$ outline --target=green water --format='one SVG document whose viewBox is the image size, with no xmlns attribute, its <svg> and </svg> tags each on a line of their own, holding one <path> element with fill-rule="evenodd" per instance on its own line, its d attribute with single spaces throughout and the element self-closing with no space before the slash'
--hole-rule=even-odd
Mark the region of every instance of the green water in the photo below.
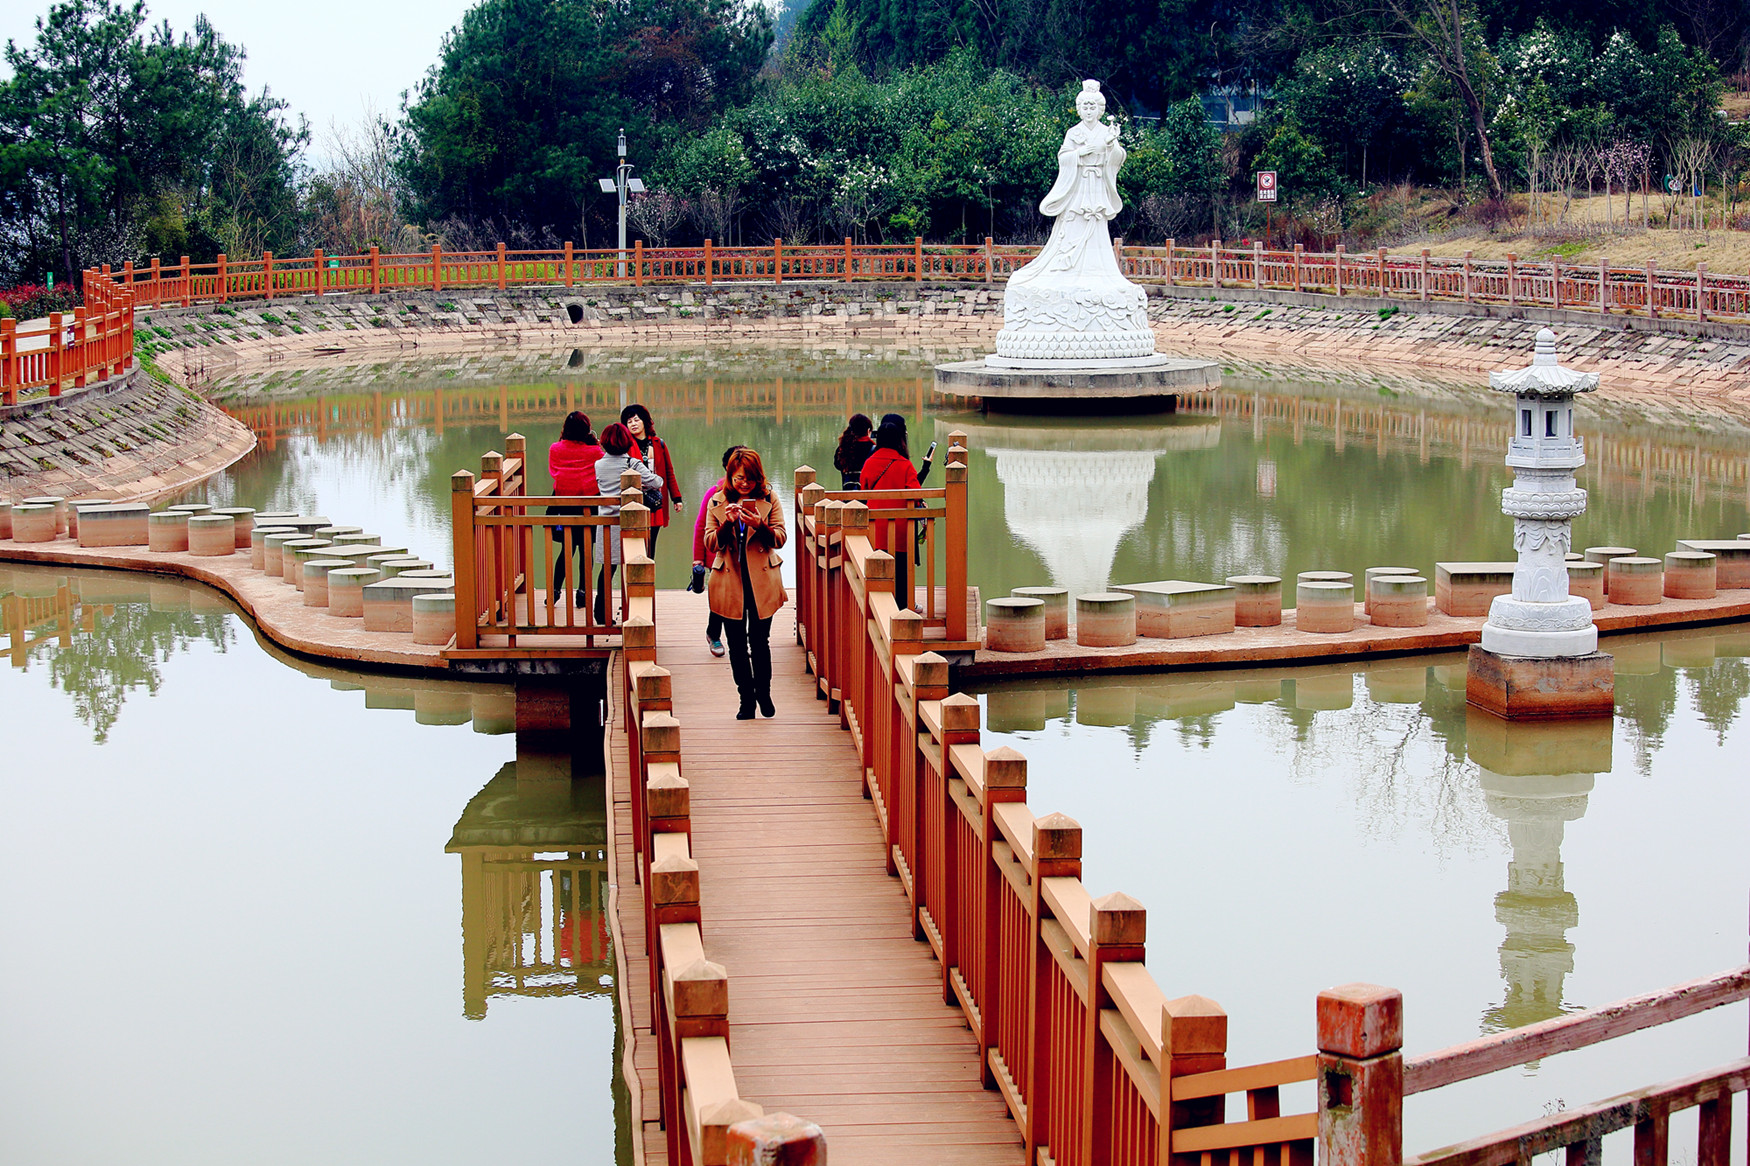
<svg viewBox="0 0 1750 1166">
<path fill-rule="evenodd" d="M 1357 978 L 1403 988 L 1411 1053 L 1721 969 L 1743 960 L 1745 895 L 1744 630 L 1631 644 L 1618 640 L 1618 718 L 1573 738 L 1495 734 L 1466 715 L 1452 660 L 1396 662 L 1389 668 L 1107 681 L 987 694 L 992 736 L 1029 754 L 1033 809 L 1064 811 L 1084 823 L 1089 887 L 1133 893 L 1150 908 L 1150 966 L 1170 995 L 1201 992 L 1230 1009 L 1235 1063 L 1294 1055 L 1312 1048 L 1314 993 Z M 939 411 L 928 403 L 927 363 L 965 353 L 851 349 L 532 353 L 240 376 L 216 385 L 226 406 L 262 434 L 262 449 L 193 495 L 217 502 L 321 511 L 446 561 L 450 476 L 517 431 L 530 439 L 533 492 L 546 489 L 545 450 L 567 409 L 584 408 L 601 427 L 631 400 L 646 403 L 672 450 L 691 514 L 729 442 L 754 445 L 779 483 L 799 465 L 825 466 L 847 413 L 901 411 L 911 420 L 914 456 L 958 428 L 970 436 L 971 579 L 987 596 L 1046 581 L 1086 592 L 1114 582 L 1404 565 L 1431 573 L 1436 560 L 1510 559 L 1510 522 L 1499 514 L 1506 412 L 1499 398 L 1473 387 L 1359 376 L 1315 382 L 1278 375 L 1230 376 L 1224 395 L 1167 417 L 1014 419 Z M 1612 401 L 1607 386 L 1579 414 L 1591 461 L 1578 477 L 1592 495 L 1574 545 L 1623 544 L 1656 554 L 1683 539 L 1750 532 L 1750 431 L 1736 422 Z M 1742 1011 L 1735 1009 L 1412 1101 L 1410 1145 L 1425 1148 L 1742 1054 Z M 678 588 L 689 571 L 684 534 L 659 544 L 659 584 Z M 466 781 L 450 796 L 409 796 L 409 807 L 453 823 Z M 420 892 L 455 899 L 454 866 L 428 871 Z M 353 783 L 360 796 L 381 797 L 374 780 Z M 468 768 L 474 791 L 493 763 Z M 575 1092 L 605 1105 L 599 1083 Z"/>
<path fill-rule="evenodd" d="M 201 586 L 117 572 L 65 571 L 0 564 L 1 820 L 13 828 L 0 857 L 0 999 L 0 1161 L 38 1166 L 96 1163 L 477 1163 L 505 1155 L 559 1161 L 630 1161 L 629 1120 L 618 1080 L 612 954 L 603 925 L 606 819 L 600 772 L 572 775 L 573 759 L 518 747 L 508 687 L 368 675 L 296 661 L 265 648 L 226 600 Z"/>
</svg>

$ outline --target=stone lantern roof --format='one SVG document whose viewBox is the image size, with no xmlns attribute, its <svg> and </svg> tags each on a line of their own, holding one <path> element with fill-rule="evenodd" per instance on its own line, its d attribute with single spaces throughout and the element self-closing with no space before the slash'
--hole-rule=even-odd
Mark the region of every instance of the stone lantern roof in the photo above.
<svg viewBox="0 0 1750 1166">
<path fill-rule="evenodd" d="M 1533 363 L 1525 369 L 1490 373 L 1490 389 L 1542 400 L 1557 400 L 1570 398 L 1577 393 L 1594 391 L 1599 385 L 1598 373 L 1584 373 L 1563 367 L 1557 361 L 1555 342 L 1556 338 L 1552 330 L 1545 328 L 1536 333 Z"/>
</svg>

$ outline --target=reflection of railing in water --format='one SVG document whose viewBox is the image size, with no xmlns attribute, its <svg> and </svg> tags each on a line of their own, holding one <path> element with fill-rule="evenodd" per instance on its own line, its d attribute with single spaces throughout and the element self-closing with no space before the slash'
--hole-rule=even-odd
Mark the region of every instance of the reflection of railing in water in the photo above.
<svg viewBox="0 0 1750 1166">
<path fill-rule="evenodd" d="M 520 754 L 517 762 L 507 766 L 468 803 L 445 850 L 461 856 L 465 1015 L 484 1017 L 490 996 L 611 995 L 614 962 L 607 920 L 608 865 L 605 806 L 597 800 L 578 806 L 567 757 L 560 758 L 555 773 L 534 772 L 540 760 Z"/>
<path fill-rule="evenodd" d="M 710 425 L 721 415 L 771 414 L 780 424 L 787 415 L 849 416 L 853 412 L 903 411 L 921 416 L 932 395 L 928 379 L 919 377 L 882 382 L 854 378 L 808 379 L 781 377 L 759 381 L 722 381 L 709 376 L 697 381 L 638 380 L 625 384 L 581 383 L 463 387 L 345 393 L 273 400 L 241 398 L 220 403 L 229 414 L 249 427 L 265 448 L 271 448 L 279 438 L 293 434 L 314 434 L 320 441 L 333 434 L 367 432 L 378 434 L 390 429 L 428 425 L 441 435 L 446 425 L 496 424 L 507 432 L 513 420 L 525 418 L 554 419 L 576 409 L 590 414 L 615 413 L 631 400 L 641 401 L 660 417 L 701 417 Z"/>
<path fill-rule="evenodd" d="M 1434 454 L 1457 458 L 1468 469 L 1474 455 L 1492 464 L 1513 434 L 1506 414 L 1482 417 L 1410 406 L 1366 403 L 1340 397 L 1324 398 L 1299 395 L 1218 391 L 1187 394 L 1180 399 L 1180 411 L 1289 427 L 1297 445 L 1308 431 L 1331 434 L 1340 453 L 1349 442 L 1372 446 L 1379 454 L 1414 451 L 1424 463 Z M 1750 457 L 1741 445 L 1674 444 L 1604 432 L 1586 438 L 1587 471 L 1600 486 L 1632 485 L 1644 489 L 1655 482 L 1685 488 L 1700 502 L 1713 492 L 1732 499 L 1750 499 Z"/>
<path fill-rule="evenodd" d="M 51 640 L 63 647 L 70 647 L 75 624 L 89 631 L 96 612 L 76 602 L 71 588 L 63 581 L 55 585 L 53 593 L 46 595 L 27 595 L 15 590 L 0 597 L 0 633 L 9 638 L 8 656 L 14 667 L 23 667 L 28 660 L 31 648 Z M 52 632 L 40 629 L 52 628 Z"/>
</svg>

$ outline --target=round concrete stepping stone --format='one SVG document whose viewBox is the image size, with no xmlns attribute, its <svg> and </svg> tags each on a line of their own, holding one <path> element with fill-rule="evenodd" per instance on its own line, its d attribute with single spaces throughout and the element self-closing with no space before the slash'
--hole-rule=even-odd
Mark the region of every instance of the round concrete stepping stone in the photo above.
<svg viewBox="0 0 1750 1166">
<path fill-rule="evenodd" d="M 264 555 L 263 571 L 267 576 L 279 578 L 283 576 L 283 550 L 285 543 L 302 540 L 307 537 L 302 531 L 294 530 L 269 532 L 263 541 Z"/>
<path fill-rule="evenodd" d="M 1298 573 L 1297 583 L 1310 582 L 1333 582 L 1353 584 L 1353 573 L 1341 571 L 1306 571 Z"/>
<path fill-rule="evenodd" d="M 332 541 L 337 545 L 354 546 L 382 546 L 382 536 L 354 529 L 356 530 L 344 533 L 333 537 Z"/>
<path fill-rule="evenodd" d="M 1567 562 L 1566 567 L 1569 579 L 1569 595 L 1586 598 L 1594 611 L 1600 610 L 1606 603 L 1604 584 L 1606 565 L 1602 563 L 1586 561 Z"/>
<path fill-rule="evenodd" d="M 1047 616 L 1043 599 L 1030 597 L 1013 596 L 987 600 L 985 606 L 985 646 L 989 651 L 1008 652 L 1039 652 L 1045 649 L 1047 637 L 1046 624 Z"/>
<path fill-rule="evenodd" d="M 22 503 L 34 505 L 50 505 L 55 508 L 56 538 L 69 532 L 69 524 L 72 520 L 71 511 L 65 496 L 44 495 L 24 498 Z"/>
<path fill-rule="evenodd" d="M 235 536 L 234 547 L 239 550 L 250 550 L 252 546 L 252 534 L 256 515 L 252 508 L 244 507 L 223 507 L 214 509 L 211 513 L 218 515 L 226 515 L 233 519 Z"/>
<path fill-rule="evenodd" d="M 1663 601 L 1663 560 L 1649 557 L 1625 556 L 1610 559 L 1607 565 L 1606 589 L 1610 603 L 1624 605 L 1657 605 Z"/>
<path fill-rule="evenodd" d="M 174 504 L 166 507 L 166 509 L 186 512 L 192 516 L 206 514 L 212 512 L 212 505 L 204 503 L 187 503 L 183 504 Z"/>
<path fill-rule="evenodd" d="M 1047 640 L 1066 639 L 1069 633 L 1069 593 L 1067 588 L 1042 586 L 1014 588 L 1011 592 L 1012 597 L 1039 599 L 1044 607 L 1046 636 Z"/>
<path fill-rule="evenodd" d="M 1376 575 L 1369 585 L 1372 602 L 1371 620 L 1376 627 L 1423 627 L 1428 623 L 1428 581 L 1422 575 Z"/>
<path fill-rule="evenodd" d="M 327 607 L 329 598 L 328 579 L 330 571 L 351 568 L 353 564 L 350 560 L 313 558 L 304 561 L 301 568 L 303 577 L 303 603 L 309 607 Z"/>
<path fill-rule="evenodd" d="M 296 531 L 270 525 L 256 525 L 250 533 L 251 568 L 260 571 L 265 569 L 265 541 L 268 536 L 275 534 L 296 535 Z"/>
<path fill-rule="evenodd" d="M 11 536 L 14 541 L 21 543 L 42 543 L 54 541 L 57 536 L 56 515 L 56 505 L 52 503 L 36 503 L 24 502 L 11 506 L 12 527 Z"/>
<path fill-rule="evenodd" d="M 415 643 L 433 645 L 448 644 L 456 632 L 454 593 L 445 592 L 428 592 L 413 595 L 411 601 L 413 638 Z"/>
<path fill-rule="evenodd" d="M 303 586 L 302 565 L 310 559 L 329 556 L 318 553 L 325 551 L 331 544 L 326 540 L 309 538 L 300 540 L 294 540 L 282 545 L 283 579 L 300 592 Z"/>
<path fill-rule="evenodd" d="M 423 580 L 453 580 L 453 574 L 450 570 L 429 567 L 404 569 L 389 577 Z"/>
<path fill-rule="evenodd" d="M 235 551 L 235 520 L 227 515 L 205 514 L 190 514 L 187 520 L 188 548 L 191 554 L 203 557 L 231 556 Z"/>
<path fill-rule="evenodd" d="M 1238 575 L 1227 577 L 1224 581 L 1235 593 L 1235 627 L 1254 627 L 1279 626 L 1282 622 L 1281 592 L 1283 583 L 1280 577 L 1268 575 Z"/>
<path fill-rule="evenodd" d="M 1420 572 L 1415 568 L 1382 566 L 1365 568 L 1362 593 L 1364 613 L 1371 616 L 1373 600 L 1371 583 L 1374 578 L 1381 575 L 1416 575 Z"/>
<path fill-rule="evenodd" d="M 1599 546 L 1585 548 L 1584 554 L 1586 561 L 1605 564 L 1604 586 L 1608 597 L 1612 584 L 1612 574 L 1608 565 L 1611 559 L 1621 557 L 1633 557 L 1637 555 L 1637 549 L 1627 547 Z"/>
<path fill-rule="evenodd" d="M 1325 634 L 1345 633 L 1353 630 L 1355 623 L 1353 583 L 1334 580 L 1308 580 L 1297 582 L 1296 603 L 1296 626 L 1299 631 Z"/>
<path fill-rule="evenodd" d="M 188 538 L 188 512 L 182 511 L 166 510 L 150 513 L 148 517 L 149 551 L 162 553 L 187 551 L 189 547 Z"/>
<path fill-rule="evenodd" d="M 392 578 L 404 571 L 427 570 L 433 569 L 433 565 L 430 561 L 406 556 L 372 556 L 365 561 L 382 569 L 385 578 Z"/>
<path fill-rule="evenodd" d="M 297 530 L 312 538 L 316 530 L 331 525 L 332 521 L 328 517 L 299 515 L 285 518 L 277 518 L 273 524 Z"/>
<path fill-rule="evenodd" d="M 327 610 L 329 614 L 341 617 L 359 618 L 363 616 L 363 588 L 380 581 L 381 573 L 373 568 L 348 567 L 331 569 L 327 574 L 328 602 Z"/>
<path fill-rule="evenodd" d="M 1666 597 L 1684 599 L 1711 599 L 1717 596 L 1717 560 L 1714 554 L 1698 551 L 1677 551 L 1666 554 L 1664 561 L 1663 593 Z"/>
<path fill-rule="evenodd" d="M 1136 601 L 1133 595 L 1115 592 L 1080 594 L 1076 599 L 1076 643 L 1085 647 L 1115 647 L 1133 645 L 1136 640 Z"/>
<path fill-rule="evenodd" d="M 358 526 L 330 525 L 317 529 L 311 533 L 311 537 L 323 538 L 333 542 L 339 541 L 337 535 L 354 534 L 361 532 L 363 528 Z"/>
</svg>

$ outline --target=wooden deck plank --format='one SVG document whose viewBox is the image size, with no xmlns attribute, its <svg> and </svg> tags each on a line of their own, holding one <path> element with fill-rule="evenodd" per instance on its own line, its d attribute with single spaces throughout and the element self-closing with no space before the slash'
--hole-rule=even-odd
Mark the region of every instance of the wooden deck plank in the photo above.
<svg viewBox="0 0 1750 1166">
<path fill-rule="evenodd" d="M 772 628 L 775 720 L 735 721 L 737 698 L 726 661 L 711 657 L 704 640 L 705 603 L 685 593 L 661 592 L 657 601 L 657 658 L 671 674 L 675 714 L 680 721 L 682 770 L 691 785 L 692 851 L 699 863 L 706 955 L 729 970 L 731 989 L 731 1043 L 739 1088 L 753 1102 L 821 1123 L 835 1166 L 893 1162 L 896 1154 L 949 1166 L 1016 1166 L 1023 1157 L 1018 1133 L 998 1093 L 981 1089 L 978 1050 L 958 1010 L 943 1002 L 941 970 L 927 945 L 913 940 L 906 898 L 884 868 L 883 846 L 851 741 L 819 700 L 794 637 L 794 609 L 781 611 Z M 622 875 L 622 915 L 638 907 L 628 865 Z M 647 994 L 640 967 L 628 976 L 631 995 Z"/>
</svg>

